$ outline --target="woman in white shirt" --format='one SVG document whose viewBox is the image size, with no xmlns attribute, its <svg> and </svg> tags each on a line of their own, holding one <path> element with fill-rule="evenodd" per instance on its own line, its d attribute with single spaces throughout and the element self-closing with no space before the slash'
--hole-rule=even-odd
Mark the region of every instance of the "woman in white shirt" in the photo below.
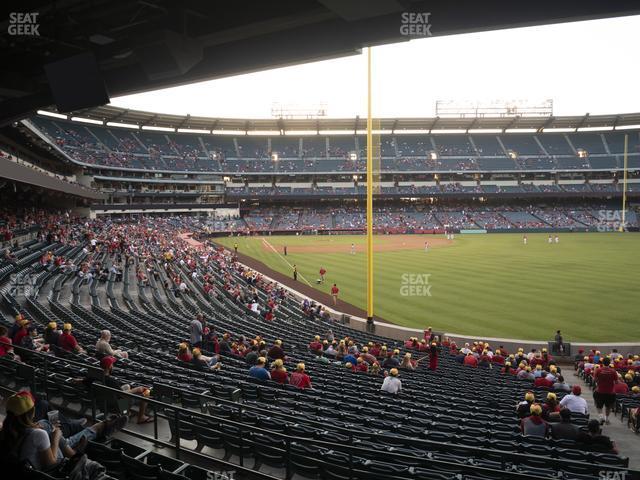
<svg viewBox="0 0 640 480">
<path fill-rule="evenodd" d="M 397 368 L 392 368 L 389 372 L 389 376 L 386 376 L 381 387 L 381 390 L 391 394 L 396 394 L 400 392 L 402 387 L 401 381 L 398 377 L 399 373 Z"/>
</svg>

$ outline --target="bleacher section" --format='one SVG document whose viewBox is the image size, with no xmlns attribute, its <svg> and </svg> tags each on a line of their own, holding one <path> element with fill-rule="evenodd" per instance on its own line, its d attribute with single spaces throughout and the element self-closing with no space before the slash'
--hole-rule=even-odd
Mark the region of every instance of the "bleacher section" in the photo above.
<svg viewBox="0 0 640 480">
<path fill-rule="evenodd" d="M 105 127 L 37 116 L 29 120 L 35 128 L 74 160 L 85 164 L 156 170 L 239 173 L 260 173 L 361 172 L 365 171 L 366 137 L 362 135 L 298 136 L 205 135 Z M 385 172 L 434 171 L 570 170 L 615 169 L 622 168 L 621 157 L 624 151 L 623 133 L 615 131 L 601 133 L 583 132 L 566 134 L 550 133 L 522 134 L 452 134 L 424 135 L 394 133 L 381 136 L 382 167 Z M 634 169 L 640 166 L 640 135 L 638 131 L 629 131 L 630 164 Z M 348 158 L 353 152 L 358 157 L 354 162 Z M 278 154 L 278 161 L 272 161 L 271 154 Z"/>
</svg>

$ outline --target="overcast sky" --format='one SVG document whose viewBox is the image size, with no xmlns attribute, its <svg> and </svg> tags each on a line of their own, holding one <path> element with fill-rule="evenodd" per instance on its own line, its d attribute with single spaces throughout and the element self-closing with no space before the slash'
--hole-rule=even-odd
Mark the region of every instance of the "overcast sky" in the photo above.
<svg viewBox="0 0 640 480">
<path fill-rule="evenodd" d="M 533 101 L 554 99 L 554 115 L 600 114 L 640 112 L 638 44 L 640 46 L 640 16 L 629 17 L 442 37 L 434 37 L 373 48 L 374 96 L 374 115 L 380 117 L 422 117 L 435 115 L 435 100 L 461 100 L 480 101 L 526 99 Z M 271 118 L 271 108 L 275 102 L 310 107 L 325 101 L 329 118 L 366 116 L 366 54 L 278 69 L 112 99 L 112 104 L 121 107 L 172 114 L 220 117 Z M 437 17 L 431 20 L 433 32 L 437 31 Z"/>
</svg>

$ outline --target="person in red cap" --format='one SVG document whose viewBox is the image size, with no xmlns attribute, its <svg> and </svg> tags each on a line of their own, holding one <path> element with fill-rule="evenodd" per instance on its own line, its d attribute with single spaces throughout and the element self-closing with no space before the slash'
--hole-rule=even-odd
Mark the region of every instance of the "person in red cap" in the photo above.
<svg viewBox="0 0 640 480">
<path fill-rule="evenodd" d="M 587 403 L 585 399 L 581 397 L 581 387 L 578 385 L 574 385 L 570 394 L 566 395 L 561 399 L 560 404 L 560 408 L 566 408 L 574 413 L 588 414 L 588 407 Z"/>
</svg>

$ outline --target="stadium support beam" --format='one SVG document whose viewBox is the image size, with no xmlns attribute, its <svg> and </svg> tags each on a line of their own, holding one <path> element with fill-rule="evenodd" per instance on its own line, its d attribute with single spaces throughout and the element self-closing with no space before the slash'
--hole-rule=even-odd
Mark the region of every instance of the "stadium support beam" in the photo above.
<svg viewBox="0 0 640 480">
<path fill-rule="evenodd" d="M 366 200 L 367 206 L 366 212 L 367 226 L 367 327 L 373 331 L 374 300 L 373 296 L 374 290 L 373 259 L 373 170 L 372 103 L 372 48 L 368 46 L 367 63 L 367 196 Z"/>
</svg>

